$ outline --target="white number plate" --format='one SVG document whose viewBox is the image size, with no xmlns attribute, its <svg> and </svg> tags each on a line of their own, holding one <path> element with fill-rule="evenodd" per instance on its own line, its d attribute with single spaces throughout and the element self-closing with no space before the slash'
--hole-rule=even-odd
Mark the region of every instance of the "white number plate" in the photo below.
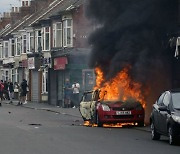
<svg viewBox="0 0 180 154">
<path fill-rule="evenodd" d="M 131 111 L 116 111 L 116 115 L 131 115 Z"/>
</svg>

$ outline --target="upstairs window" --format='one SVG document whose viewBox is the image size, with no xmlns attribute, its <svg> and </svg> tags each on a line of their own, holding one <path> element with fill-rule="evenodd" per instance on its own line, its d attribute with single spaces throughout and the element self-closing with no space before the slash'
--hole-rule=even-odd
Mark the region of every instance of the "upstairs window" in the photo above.
<svg viewBox="0 0 180 154">
<path fill-rule="evenodd" d="M 15 52 L 16 48 L 15 39 L 13 38 L 11 39 L 10 40 L 10 55 L 8 56 L 15 56 Z"/>
<path fill-rule="evenodd" d="M 41 52 L 42 50 L 42 39 L 41 41 L 42 37 L 41 30 L 36 30 L 35 33 L 35 52 Z"/>
<path fill-rule="evenodd" d="M 27 38 L 26 34 L 23 34 L 22 37 L 22 53 L 26 53 L 27 47 Z"/>
<path fill-rule="evenodd" d="M 62 23 L 60 22 L 56 22 L 58 23 L 54 23 L 53 26 L 53 47 L 62 47 Z"/>
<path fill-rule="evenodd" d="M 27 52 L 33 52 L 34 50 L 34 32 L 28 32 L 27 35 Z"/>
<path fill-rule="evenodd" d="M 21 36 L 20 36 L 16 38 L 16 54 L 18 57 L 21 53 Z"/>
<path fill-rule="evenodd" d="M 50 27 L 45 27 L 42 29 L 43 39 L 42 37 L 43 43 L 43 50 L 45 51 L 49 51 L 50 49 Z"/>
<path fill-rule="evenodd" d="M 66 47 L 72 47 L 73 42 L 72 41 L 72 28 L 73 30 L 72 25 L 72 19 L 67 19 L 63 21 L 63 46 Z"/>
<path fill-rule="evenodd" d="M 3 53 L 4 57 L 4 58 L 8 58 L 9 54 L 8 55 L 9 49 L 9 41 L 4 41 L 3 49 L 4 55 Z"/>
<path fill-rule="evenodd" d="M 3 46 L 0 42 L 0 57 L 2 60 L 3 56 Z"/>
</svg>

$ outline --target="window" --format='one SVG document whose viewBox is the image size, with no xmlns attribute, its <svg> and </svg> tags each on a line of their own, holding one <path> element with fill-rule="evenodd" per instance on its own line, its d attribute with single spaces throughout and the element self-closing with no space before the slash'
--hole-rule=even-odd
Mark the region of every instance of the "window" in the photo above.
<svg viewBox="0 0 180 154">
<path fill-rule="evenodd" d="M 162 103 L 165 93 L 163 93 L 159 98 L 157 104 L 157 105 L 162 106 L 163 105 L 163 101 Z"/>
<path fill-rule="evenodd" d="M 10 40 L 10 56 L 15 56 L 15 52 L 16 48 L 15 39 L 13 38 L 11 39 Z"/>
<path fill-rule="evenodd" d="M 3 46 L 0 42 L 0 58 L 3 58 Z"/>
<path fill-rule="evenodd" d="M 54 23 L 53 26 L 53 47 L 62 47 L 62 23 L 60 22 L 56 22 L 58 23 Z"/>
<path fill-rule="evenodd" d="M 47 51 L 50 50 L 50 27 L 44 27 L 42 31 L 43 36 L 42 40 L 43 42 L 42 41 L 43 45 L 43 50 Z"/>
<path fill-rule="evenodd" d="M 42 39 L 41 30 L 37 30 L 35 33 L 35 52 L 38 52 L 42 50 L 42 42 L 41 37 Z"/>
<path fill-rule="evenodd" d="M 48 85 L 47 87 L 48 81 L 48 72 L 47 68 L 43 70 L 42 81 L 42 93 L 47 93 L 48 91 Z"/>
<path fill-rule="evenodd" d="M 8 52 L 9 48 L 9 42 L 8 41 L 4 41 L 3 52 L 4 52 L 3 56 L 4 54 L 4 58 L 8 58 L 8 54 L 9 50 Z"/>
<path fill-rule="evenodd" d="M 27 39 L 26 34 L 23 34 L 22 37 L 22 53 L 26 53 L 27 47 Z"/>
<path fill-rule="evenodd" d="M 63 46 L 66 47 L 72 47 L 72 19 L 66 19 L 68 20 L 64 20 L 63 23 Z"/>
<path fill-rule="evenodd" d="M 16 38 L 16 55 L 20 55 L 21 53 L 21 36 L 20 36 Z"/>
<path fill-rule="evenodd" d="M 168 106 L 170 101 L 170 94 L 168 93 L 166 93 L 164 97 L 163 102 L 165 106 Z"/>
<path fill-rule="evenodd" d="M 34 50 L 34 32 L 28 32 L 27 35 L 27 52 L 33 52 Z"/>
</svg>

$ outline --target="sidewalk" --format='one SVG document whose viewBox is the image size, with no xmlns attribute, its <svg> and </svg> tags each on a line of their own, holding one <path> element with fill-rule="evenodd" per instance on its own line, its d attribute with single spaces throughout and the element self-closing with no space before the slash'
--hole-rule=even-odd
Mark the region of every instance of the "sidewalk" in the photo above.
<svg viewBox="0 0 180 154">
<path fill-rule="evenodd" d="M 21 106 L 19 107 L 23 107 L 37 110 L 43 110 L 57 113 L 62 114 L 74 116 L 80 118 L 81 118 L 81 115 L 78 108 L 63 108 L 56 106 L 45 103 L 32 102 L 28 101 L 28 103 L 24 104 Z M 18 102 L 18 100 L 13 100 L 13 104 L 12 102 L 11 105 L 17 106 Z M 2 106 L 3 104 L 3 103 L 8 104 L 9 104 L 9 101 L 7 100 L 3 101 L 2 102 Z"/>
<path fill-rule="evenodd" d="M 46 103 L 30 102 L 26 103 L 28 104 L 24 104 L 21 106 L 17 106 L 18 107 L 22 107 L 38 110 L 43 110 L 51 112 L 54 112 L 60 114 L 73 116 L 78 118 L 82 118 L 78 108 L 63 108 L 52 105 Z M 143 127 L 134 127 L 135 129 L 143 131 L 150 132 L 151 130 L 150 131 L 150 126 L 147 126 Z M 18 102 L 17 100 L 13 100 L 13 101 L 14 102 L 9 105 L 13 105 L 15 106 L 19 103 Z M 3 103 L 8 104 L 10 103 L 8 102 L 10 101 L 2 101 L 2 105 L 3 107 Z"/>
</svg>

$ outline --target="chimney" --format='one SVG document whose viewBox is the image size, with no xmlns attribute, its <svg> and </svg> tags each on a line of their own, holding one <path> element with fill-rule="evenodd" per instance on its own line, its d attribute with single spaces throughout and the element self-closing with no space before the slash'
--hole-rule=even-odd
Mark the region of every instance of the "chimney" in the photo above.
<svg viewBox="0 0 180 154">
<path fill-rule="evenodd" d="M 16 24 L 14 23 L 20 19 L 20 12 L 19 7 L 12 7 L 11 18 L 11 24 Z"/>
<path fill-rule="evenodd" d="M 20 8 L 20 14 L 21 18 L 22 18 L 27 15 L 33 13 L 31 12 L 30 1 L 22 1 L 22 6 Z"/>
</svg>

